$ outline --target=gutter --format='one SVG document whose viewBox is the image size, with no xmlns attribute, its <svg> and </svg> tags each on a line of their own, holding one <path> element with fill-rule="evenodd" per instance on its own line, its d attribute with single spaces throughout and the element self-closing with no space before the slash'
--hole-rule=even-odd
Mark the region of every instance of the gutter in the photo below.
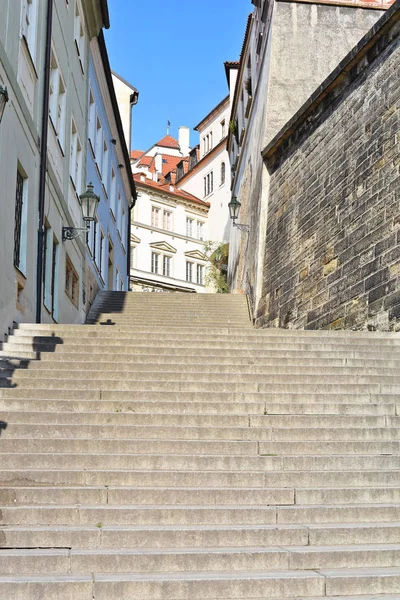
<svg viewBox="0 0 400 600">
<path fill-rule="evenodd" d="M 51 46 L 52 32 L 53 0 L 48 0 L 47 13 L 46 39 L 44 69 L 43 96 L 42 126 L 41 131 L 40 167 L 39 178 L 39 195 L 38 218 L 37 268 L 36 297 L 36 323 L 41 323 L 43 282 L 43 253 L 45 229 L 44 224 L 45 216 L 44 212 L 45 202 L 45 194 L 47 163 L 47 149 L 49 112 L 50 78 Z"/>
</svg>

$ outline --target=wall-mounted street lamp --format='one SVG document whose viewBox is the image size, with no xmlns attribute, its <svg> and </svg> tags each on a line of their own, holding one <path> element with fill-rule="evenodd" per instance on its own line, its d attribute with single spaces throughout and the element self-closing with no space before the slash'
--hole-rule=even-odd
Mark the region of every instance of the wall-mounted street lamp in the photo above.
<svg viewBox="0 0 400 600">
<path fill-rule="evenodd" d="M 238 200 L 236 196 L 233 196 L 231 201 L 228 205 L 230 218 L 231 218 L 233 222 L 233 226 L 238 228 L 240 231 L 248 233 L 250 229 L 249 225 L 246 224 L 236 223 L 237 218 L 238 220 L 241 204 Z"/>
<path fill-rule="evenodd" d="M 7 87 L 0 86 L 0 122 L 1 122 L 5 109 L 5 107 L 9 99 L 7 88 Z"/>
<path fill-rule="evenodd" d="M 101 198 L 93 192 L 94 187 L 91 182 L 90 182 L 85 193 L 79 196 L 83 217 L 86 227 L 82 228 L 66 227 L 62 228 L 62 241 L 72 240 L 78 237 L 82 234 L 86 234 L 90 227 L 90 222 L 94 221 L 95 219 L 98 204 Z"/>
</svg>

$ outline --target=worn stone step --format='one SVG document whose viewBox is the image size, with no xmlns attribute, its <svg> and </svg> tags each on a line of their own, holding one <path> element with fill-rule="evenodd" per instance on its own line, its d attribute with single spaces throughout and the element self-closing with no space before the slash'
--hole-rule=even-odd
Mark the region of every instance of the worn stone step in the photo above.
<svg viewBox="0 0 400 600">
<path fill-rule="evenodd" d="M 1 418 L 9 424 L 73 424 L 82 426 L 86 424 L 91 425 L 138 425 L 169 426 L 220 427 L 280 428 L 323 427 L 328 426 L 333 428 L 346 426 L 356 428 L 398 427 L 400 418 L 395 416 L 324 415 L 311 414 L 307 415 L 288 415 L 218 414 L 180 414 L 179 410 L 175 413 L 157 413 L 132 411 L 128 412 L 99 413 L 85 412 L 44 412 L 4 411 Z"/>
<path fill-rule="evenodd" d="M 64 504 L 95 505 L 167 505 L 180 504 L 197 506 L 217 504 L 226 506 L 235 505 L 261 506 L 294 504 L 294 490 L 285 488 L 267 489 L 244 487 L 214 489 L 210 487 L 178 487 L 180 482 L 176 482 L 176 487 L 161 487 L 161 484 L 153 488 L 137 486 L 132 488 L 125 485 L 120 487 L 106 486 L 76 487 L 72 486 L 64 487 L 0 487 L 0 505 L 5 506 L 30 505 L 60 505 Z"/>
<path fill-rule="evenodd" d="M 154 453 L 168 455 L 213 455 L 217 456 L 222 455 L 253 457 L 258 456 L 258 443 L 254 441 L 214 441 L 206 440 L 198 441 L 188 440 L 184 441 L 180 440 L 130 439 L 109 439 L 91 438 L 71 439 L 55 438 L 50 436 L 46 438 L 5 438 L 1 437 L 0 454 L 10 452 L 18 452 L 22 450 L 33 453 L 39 452 L 54 453 L 82 453 L 99 454 L 108 453 L 149 455 Z"/>
<path fill-rule="evenodd" d="M 181 505 L 103 506 L 56 505 L 0 507 L 0 525 L 61 525 L 67 523 L 71 525 L 87 525 L 91 524 L 112 525 L 128 525 L 134 523 L 138 525 L 193 525 L 216 524 L 222 525 L 287 524 L 357 523 L 394 522 L 399 518 L 400 505 L 396 504 L 354 505 L 333 505 L 269 506 L 215 505 L 207 506 Z"/>
<path fill-rule="evenodd" d="M 279 480 L 281 486 L 302 487 L 343 487 L 351 480 L 353 487 L 360 487 L 400 485 L 400 470 L 396 471 L 373 471 L 367 470 L 358 472 L 354 470 L 342 471 L 333 470 L 335 466 L 334 459 L 332 459 L 332 471 L 292 471 L 270 472 L 266 473 L 266 486 L 275 486 Z"/>
<path fill-rule="evenodd" d="M 0 575 L 40 573 L 44 574 L 123 573 L 189 572 L 220 571 L 251 571 L 331 569 L 378 567 L 400 567 L 400 546 L 395 544 L 381 545 L 312 547 L 272 548 L 230 548 L 171 550 L 100 549 L 84 550 L 66 549 L 36 550 L 9 550 L 0 553 Z"/>
<path fill-rule="evenodd" d="M 400 537 L 400 523 L 365 523 L 290 525 L 199 525 L 193 526 L 183 525 L 179 526 L 171 525 L 113 525 L 109 526 L 104 524 L 67 526 L 60 525 L 2 526 L 0 530 L 0 548 L 78 548 L 82 549 L 97 548 L 131 549 L 156 548 L 205 548 L 271 546 L 303 546 L 307 548 L 311 546 L 326 546 L 334 544 L 344 546 L 355 544 L 398 544 Z"/>
<path fill-rule="evenodd" d="M 20 342 L 29 342 L 42 343 L 58 342 L 67 343 L 80 339 L 91 341 L 100 340 L 109 342 L 123 340 L 131 342 L 133 335 L 135 344 L 146 339 L 150 340 L 158 338 L 160 342 L 165 341 L 194 341 L 192 342 L 218 340 L 222 342 L 235 341 L 271 344 L 271 342 L 281 344 L 293 344 L 300 347 L 311 347 L 316 345 L 347 346 L 352 347 L 365 346 L 389 349 L 400 350 L 400 337 L 384 337 L 378 338 L 339 336 L 333 337 L 327 334 L 323 337 L 311 338 L 301 337 L 295 334 L 272 338 L 261 331 L 250 329 L 246 333 L 242 329 L 228 328 L 203 329 L 194 331 L 190 327 L 168 329 L 163 326 L 161 330 L 157 327 L 148 328 L 138 327 L 125 328 L 121 326 L 113 327 L 83 327 L 80 332 L 61 326 L 47 332 L 16 329 L 13 333 L 13 340 Z"/>
<path fill-rule="evenodd" d="M 0 485 L 58 485 L 125 486 L 160 487 L 191 487 L 196 486 L 214 488 L 231 487 L 265 488 L 265 476 L 263 471 L 244 472 L 240 471 L 205 471 L 198 473 L 194 471 L 139 470 L 129 469 L 120 469 L 116 467 L 109 469 L 82 469 L 78 468 L 52 469 L 48 468 L 8 469 L 0 468 Z"/>
<path fill-rule="evenodd" d="M 400 432 L 399 428 L 379 427 L 357 428 L 335 427 L 331 428 L 311 427 L 292 428 L 230 427 L 171 426 L 131 425 L 82 425 L 64 424 L 52 425 L 30 424 L 17 424 L 2 429 L 2 437 L 6 438 L 77 438 L 132 439 L 185 440 L 205 440 L 274 441 L 364 441 L 400 441 Z"/>
<path fill-rule="evenodd" d="M 28 409 L 33 412 L 70 412 L 113 413 L 118 412 L 126 414 L 132 412 L 156 414 L 160 413 L 199 414 L 220 414 L 225 415 L 230 413 L 243 414 L 294 415 L 354 415 L 365 416 L 400 415 L 400 404 L 366 404 L 357 403 L 341 404 L 325 403 L 321 404 L 305 403 L 300 404 L 285 402 L 276 403 L 264 402 L 233 403 L 227 402 L 192 402 L 153 401 L 143 402 L 139 400 L 68 400 L 60 398 L 45 399 L 19 398 L 15 397 L 9 398 L 0 398 L 0 411 L 24 411 Z"/>
<path fill-rule="evenodd" d="M 400 456 L 368 455 L 290 456 L 241 456 L 219 455 L 200 456 L 177 454 L 154 454 L 110 453 L 106 454 L 102 453 L 94 454 L 86 452 L 76 453 L 65 453 L 45 452 L 7 453 L 3 451 L 1 455 L 1 469 L 46 469 L 101 469 L 106 470 L 118 465 L 119 470 L 127 469 L 132 470 L 149 469 L 172 471 L 176 470 L 211 471 L 272 471 L 281 472 L 292 471 L 307 472 L 340 470 L 349 471 L 356 469 L 361 472 L 381 471 L 394 471 L 400 469 Z"/>
<path fill-rule="evenodd" d="M 261 385 L 265 383 L 279 385 L 283 379 L 290 384 L 297 385 L 301 384 L 310 385 L 314 384 L 322 386 L 333 385 L 338 376 L 331 372 L 309 373 L 297 373 L 275 374 L 274 372 L 252 373 L 250 369 L 244 372 L 239 369 L 232 371 L 202 370 L 198 365 L 197 370 L 189 370 L 183 374 L 181 368 L 174 371 L 129 370 L 120 372 L 117 365 L 114 371 L 107 372 L 107 381 L 113 382 L 115 387 L 119 387 L 122 379 L 131 383 L 145 381 L 156 378 L 168 383 L 186 381 L 190 383 L 195 381 L 199 384 L 214 382 L 223 384 L 234 381 L 240 383 L 257 381 Z M 0 382 L 8 377 L 12 383 L 25 386 L 30 382 L 35 383 L 54 379 L 54 370 L 44 369 L 0 369 Z M 362 373 L 347 373 L 343 372 L 340 376 L 340 384 L 342 388 L 345 384 L 356 385 L 371 385 L 371 388 L 380 384 L 396 384 L 400 381 L 397 374 L 387 374 L 377 375 Z M 80 383 L 92 381 L 99 382 L 104 381 L 104 372 L 101 368 L 82 370 L 78 367 L 70 370 L 63 369 L 58 372 L 58 380 L 75 380 Z"/>
</svg>

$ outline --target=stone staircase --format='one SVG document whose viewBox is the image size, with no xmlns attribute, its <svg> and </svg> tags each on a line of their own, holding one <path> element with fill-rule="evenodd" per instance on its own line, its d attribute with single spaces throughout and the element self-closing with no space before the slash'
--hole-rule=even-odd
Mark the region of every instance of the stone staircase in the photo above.
<svg viewBox="0 0 400 600">
<path fill-rule="evenodd" d="M 20 325 L 0 353 L 0 599 L 10 600 L 400 600 L 400 338 L 397 334 L 253 330 L 248 317 L 246 301 L 242 296 L 101 293 L 89 319 L 94 325 Z"/>
</svg>

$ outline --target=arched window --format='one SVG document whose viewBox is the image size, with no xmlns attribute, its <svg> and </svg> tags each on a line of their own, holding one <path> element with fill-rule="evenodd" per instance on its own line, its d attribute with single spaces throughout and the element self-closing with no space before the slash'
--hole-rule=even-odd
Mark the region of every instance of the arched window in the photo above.
<svg viewBox="0 0 400 600">
<path fill-rule="evenodd" d="M 225 177 L 226 171 L 225 162 L 222 162 L 221 165 L 221 178 L 220 185 L 223 185 L 225 182 Z"/>
</svg>

